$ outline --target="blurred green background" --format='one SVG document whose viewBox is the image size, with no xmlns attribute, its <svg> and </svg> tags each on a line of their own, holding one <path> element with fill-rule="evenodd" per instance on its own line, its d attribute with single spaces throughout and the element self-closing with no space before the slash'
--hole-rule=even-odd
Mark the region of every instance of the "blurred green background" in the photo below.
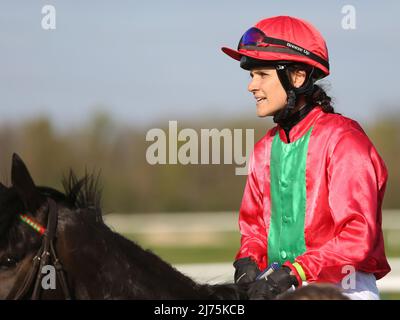
<svg viewBox="0 0 400 320">
<path fill-rule="evenodd" d="M 51 121 L 45 117 L 29 120 L 16 124 L 3 124 L 0 128 L 0 172 L 2 180 L 8 180 L 12 153 L 16 152 L 26 161 L 33 176 L 39 184 L 61 188 L 61 177 L 71 168 L 81 175 L 86 169 L 90 172 L 101 172 L 101 183 L 103 187 L 103 207 L 105 212 L 131 213 L 148 212 L 235 211 L 239 208 L 246 179 L 245 175 L 235 175 L 236 164 L 186 165 L 149 165 L 146 160 L 146 150 L 153 142 L 146 141 L 146 133 L 151 128 L 159 128 L 164 130 L 168 136 L 168 121 L 160 121 L 144 127 L 134 126 L 125 127 L 114 121 L 109 114 L 100 112 L 93 115 L 90 121 L 84 125 L 63 131 L 53 127 Z M 361 124 L 383 158 L 389 170 L 389 178 L 383 206 L 385 210 L 400 208 L 399 192 L 400 188 L 400 114 L 388 114 L 368 124 Z M 255 141 L 261 138 L 273 124 L 270 120 L 250 118 L 247 120 L 242 118 L 225 120 L 203 118 L 197 121 L 178 122 L 178 131 L 184 128 L 194 128 L 200 137 L 200 129 L 254 129 Z"/>
<path fill-rule="evenodd" d="M 0 126 L 0 171 L 2 180 L 8 183 L 12 153 L 16 152 L 23 158 L 37 184 L 61 188 L 61 178 L 71 168 L 79 174 L 101 171 L 104 213 L 112 222 L 116 212 L 119 220 L 114 224 L 115 230 L 153 251 L 171 264 L 178 265 L 212 263 L 232 263 L 241 242 L 237 224 L 237 216 L 245 183 L 246 176 L 235 175 L 236 164 L 192 165 L 149 165 L 145 159 L 146 150 L 152 142 L 146 142 L 145 135 L 150 128 L 161 128 L 168 134 L 168 121 L 161 121 L 146 128 L 125 127 L 115 122 L 109 114 L 99 112 L 93 115 L 92 119 L 83 126 L 63 132 L 52 127 L 51 121 L 44 116 L 17 124 Z M 399 157 L 400 143 L 400 115 L 389 114 L 368 125 L 362 125 L 384 159 L 389 171 L 389 178 L 384 203 L 384 226 L 386 251 L 389 258 L 400 257 L 400 214 L 396 209 L 400 207 L 399 187 L 400 181 Z M 178 130 L 191 127 L 200 133 L 200 128 L 255 129 L 255 142 L 274 124 L 267 119 L 241 119 L 226 121 L 215 119 L 205 119 L 195 122 L 178 122 Z M 392 291 L 381 294 L 383 299 L 400 299 L 400 294 Z M 397 277 L 399 270 L 393 270 L 392 274 Z M 125 222 L 136 216 L 130 223 Z"/>
</svg>

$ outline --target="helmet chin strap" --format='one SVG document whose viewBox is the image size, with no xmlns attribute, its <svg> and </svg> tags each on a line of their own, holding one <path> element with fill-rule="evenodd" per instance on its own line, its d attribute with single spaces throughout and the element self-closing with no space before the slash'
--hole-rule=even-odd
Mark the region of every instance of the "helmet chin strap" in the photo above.
<svg viewBox="0 0 400 320">
<path fill-rule="evenodd" d="M 314 86 L 314 82 L 312 78 L 312 75 L 315 69 L 313 68 L 304 84 L 301 87 L 297 88 L 292 85 L 289 79 L 289 72 L 286 65 L 278 64 L 276 67 L 277 74 L 283 87 L 286 92 L 287 96 L 287 103 L 285 107 L 281 110 L 276 113 L 273 117 L 273 121 L 278 124 L 282 123 L 289 118 L 296 105 L 296 100 L 299 95 L 305 95 L 307 104 L 309 103 L 310 97 L 313 91 Z"/>
</svg>

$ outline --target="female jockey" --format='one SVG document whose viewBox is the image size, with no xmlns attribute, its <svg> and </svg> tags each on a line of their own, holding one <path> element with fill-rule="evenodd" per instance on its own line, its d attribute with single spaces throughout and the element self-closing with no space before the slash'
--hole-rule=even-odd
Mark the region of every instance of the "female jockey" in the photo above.
<svg viewBox="0 0 400 320">
<path fill-rule="evenodd" d="M 241 246 L 235 261 L 235 283 L 246 285 L 252 298 L 273 298 L 293 286 L 298 287 L 305 283 L 322 282 L 342 285 L 343 292 L 353 299 L 379 299 L 376 281 L 391 271 L 384 250 L 381 209 L 387 178 L 387 171 L 384 163 L 370 140 L 357 122 L 334 112 L 330 98 L 315 82 L 329 75 L 329 62 L 326 44 L 320 33 L 309 23 L 301 19 L 285 16 L 278 16 L 262 20 L 243 34 L 236 50 L 224 47 L 222 52 L 239 61 L 242 68 L 250 71 L 251 79 L 248 89 L 256 100 L 257 113 L 259 117 L 272 116 L 276 124 L 255 146 L 250 158 L 248 176 L 240 211 L 239 221 L 241 236 Z M 280 266 L 266 277 L 260 277 L 261 270 L 272 264 Z"/>
</svg>

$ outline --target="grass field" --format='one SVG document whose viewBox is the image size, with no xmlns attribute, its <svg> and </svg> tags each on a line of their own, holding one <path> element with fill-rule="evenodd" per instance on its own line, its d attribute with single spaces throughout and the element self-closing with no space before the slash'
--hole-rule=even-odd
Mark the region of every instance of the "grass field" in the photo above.
<svg viewBox="0 0 400 320">
<path fill-rule="evenodd" d="M 144 248 L 149 249 L 170 263 L 175 264 L 198 263 L 227 262 L 233 261 L 240 245 L 240 234 L 237 232 L 221 232 L 197 233 L 182 232 L 171 234 L 169 233 L 153 235 L 145 234 L 123 234 L 128 238 L 136 242 Z M 398 243 L 392 243 L 386 246 L 386 253 L 388 257 L 400 257 L 400 242 Z"/>
<path fill-rule="evenodd" d="M 146 249 L 149 249 L 158 255 L 163 259 L 172 264 L 203 263 L 228 262 L 233 261 L 240 244 L 240 235 L 236 232 L 225 232 L 223 233 L 211 233 L 195 235 L 192 233 L 181 233 L 172 235 L 166 234 L 162 236 L 158 235 L 153 236 L 140 234 L 125 234 L 126 237 L 134 241 Z"/>
<path fill-rule="evenodd" d="M 400 300 L 400 292 L 398 293 L 381 293 L 380 296 L 382 300 Z"/>
</svg>

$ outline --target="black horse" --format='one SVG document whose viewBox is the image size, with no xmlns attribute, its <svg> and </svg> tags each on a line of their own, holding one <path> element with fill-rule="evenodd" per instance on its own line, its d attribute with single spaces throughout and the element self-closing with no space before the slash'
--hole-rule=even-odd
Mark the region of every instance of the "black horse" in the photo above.
<svg viewBox="0 0 400 320">
<path fill-rule="evenodd" d="M 51 188 L 35 186 L 30 174 L 22 160 L 15 153 L 12 160 L 11 187 L 0 184 L 0 299 L 28 299 L 33 297 L 39 299 L 64 299 L 65 297 L 75 299 L 246 299 L 246 294 L 234 284 L 223 284 L 215 285 L 199 284 L 182 274 L 148 250 L 144 250 L 135 243 L 112 231 L 103 221 L 97 179 L 89 174 L 79 180 L 73 172 L 63 181 L 65 194 Z M 57 271 L 56 287 L 44 290 L 39 278 L 44 275 L 42 270 L 32 268 L 45 261 L 46 255 L 54 258 Z"/>
</svg>

